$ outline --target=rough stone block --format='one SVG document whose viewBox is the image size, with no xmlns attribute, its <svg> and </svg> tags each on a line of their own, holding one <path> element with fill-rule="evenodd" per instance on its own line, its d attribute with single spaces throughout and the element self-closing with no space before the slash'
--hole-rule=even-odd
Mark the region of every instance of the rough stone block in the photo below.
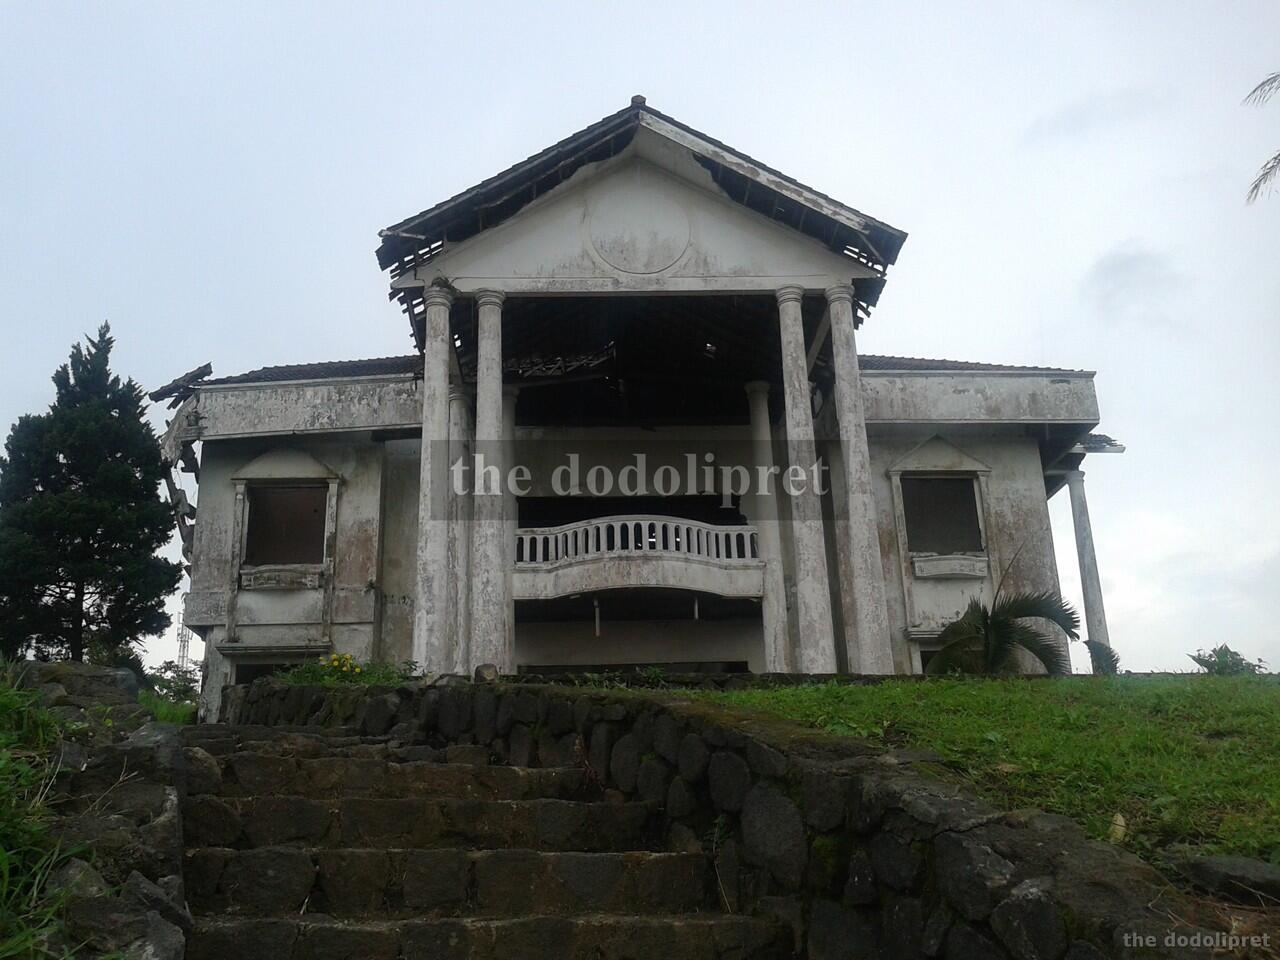
<svg viewBox="0 0 1280 960">
<path fill-rule="evenodd" d="M 799 887 L 803 878 L 808 854 L 805 830 L 799 812 L 794 803 L 778 790 L 763 784 L 758 784 L 749 791 L 743 804 L 741 818 L 744 857 L 748 862 L 768 868 L 773 877 L 788 888 L 795 889 Z"/>
<path fill-rule="evenodd" d="M 1066 923 L 1061 911 L 1049 896 L 1049 882 L 1045 880 L 1029 880 L 1017 885 L 1004 900 L 995 907 L 990 916 L 990 925 L 997 936 L 1017 960 L 1061 960 L 1068 947 Z"/>
<path fill-rule="evenodd" d="M 609 771 L 613 782 L 617 787 L 627 793 L 636 791 L 640 762 L 639 743 L 633 735 L 627 734 L 618 739 L 612 750 L 609 767 Z"/>
<path fill-rule="evenodd" d="M 922 881 L 924 864 L 922 855 L 910 842 L 887 831 L 881 831 L 872 837 L 868 845 L 871 862 L 878 879 L 887 886 L 900 891 L 910 891 L 916 889 Z"/>
<path fill-rule="evenodd" d="M 407 851 L 404 881 L 404 901 L 407 908 L 424 912 L 451 911 L 466 902 L 471 866 L 465 851 L 456 850 Z"/>
<path fill-rule="evenodd" d="M 680 776 L 690 783 L 698 783 L 705 774 L 710 756 L 710 752 L 704 740 L 696 734 L 688 733 L 681 739 L 677 757 L 677 763 Z"/>
<path fill-rule="evenodd" d="M 879 957 L 876 924 L 871 915 L 846 908 L 835 902 L 826 900 L 815 900 L 811 906 L 807 940 L 809 960 L 871 960 Z"/>
<path fill-rule="evenodd" d="M 871 859 L 865 850 L 858 848 L 851 855 L 843 898 L 846 904 L 859 906 L 873 904 L 878 900 L 879 895 Z"/>
<path fill-rule="evenodd" d="M 385 909 L 392 874 L 391 855 L 385 850 L 320 850 L 316 857 L 318 886 L 324 912 L 337 917 L 358 917 L 374 915 Z"/>
<path fill-rule="evenodd" d="M 674 764 L 678 762 L 681 737 L 680 725 L 670 713 L 664 713 L 657 716 L 654 722 L 653 731 L 653 744 L 654 750 L 658 755 L 670 763 Z"/>
<path fill-rule="evenodd" d="M 986 936 L 965 923 L 954 923 L 948 933 L 944 950 L 945 960 L 1002 960 L 1008 956 L 1004 950 Z"/>
<path fill-rule="evenodd" d="M 733 812 L 741 810 L 746 796 L 751 784 L 751 774 L 746 762 L 738 755 L 730 751 L 718 751 L 711 757 L 708 767 L 708 774 L 711 799 L 718 809 Z"/>
<path fill-rule="evenodd" d="M 650 757 L 642 762 L 639 767 L 636 778 L 636 788 L 640 797 L 645 800 L 658 803 L 665 803 L 667 790 L 668 767 L 662 760 L 655 757 Z"/>
<path fill-rule="evenodd" d="M 972 920 L 986 920 L 1005 891 L 1013 874 L 1013 865 L 997 854 L 988 846 L 975 839 L 959 834 L 946 833 L 939 836 L 934 842 L 935 876 L 939 890 L 964 916 Z"/>
</svg>

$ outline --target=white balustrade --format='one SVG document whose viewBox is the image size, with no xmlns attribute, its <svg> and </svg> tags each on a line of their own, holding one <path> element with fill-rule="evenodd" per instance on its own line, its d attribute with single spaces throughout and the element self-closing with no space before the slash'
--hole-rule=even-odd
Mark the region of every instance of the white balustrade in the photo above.
<svg viewBox="0 0 1280 960">
<path fill-rule="evenodd" d="M 673 517 L 636 515 L 599 518 L 552 527 L 518 529 L 515 561 L 518 567 L 547 569 L 588 559 L 635 555 L 660 555 L 708 561 L 724 566 L 758 566 L 760 562 L 757 530 L 751 525 L 722 526 Z"/>
</svg>

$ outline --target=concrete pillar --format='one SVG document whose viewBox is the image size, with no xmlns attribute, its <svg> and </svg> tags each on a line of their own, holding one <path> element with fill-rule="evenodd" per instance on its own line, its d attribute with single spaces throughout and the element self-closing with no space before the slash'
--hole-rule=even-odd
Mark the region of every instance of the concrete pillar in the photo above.
<svg viewBox="0 0 1280 960">
<path fill-rule="evenodd" d="M 814 471 L 817 461 L 813 427 L 805 340 L 801 306 L 803 288 L 788 286 L 777 290 L 789 469 L 801 468 L 809 476 L 790 498 L 792 538 L 794 547 L 797 626 L 795 668 L 804 673 L 831 673 L 837 669 L 820 497 L 814 486 Z"/>
<path fill-rule="evenodd" d="M 845 638 L 850 671 L 868 674 L 890 674 L 894 672 L 876 508 L 874 500 L 855 332 L 852 287 L 840 284 L 826 290 L 835 370 L 835 398 L 843 465 L 843 516 L 848 524 L 836 547 L 842 556 L 847 553 L 850 583 L 841 583 L 842 591 L 852 590 L 852 621 L 845 621 Z"/>
<path fill-rule="evenodd" d="M 414 660 L 426 671 L 436 673 L 452 670 L 455 660 L 455 637 L 449 632 L 448 617 L 451 574 L 448 566 L 449 406 L 449 353 L 452 347 L 448 318 L 453 298 L 448 291 L 433 287 L 426 290 L 423 348 L 424 369 L 421 384 L 423 402 L 419 504 L 416 557 L 417 569 L 412 654 Z"/>
<path fill-rule="evenodd" d="M 509 483 L 506 488 L 503 503 L 504 536 L 503 541 L 503 567 L 506 571 L 507 583 L 506 591 L 507 615 L 506 625 L 507 649 L 514 659 L 514 637 L 515 619 L 513 582 L 515 558 L 515 547 L 518 524 L 517 498 Z M 504 475 L 508 475 L 516 464 L 515 435 L 516 407 L 520 387 L 512 385 L 503 387 L 503 463 Z"/>
<path fill-rule="evenodd" d="M 508 573 L 505 563 L 504 497 L 505 483 L 502 370 L 502 292 L 484 290 L 475 294 L 478 310 L 478 344 L 476 410 L 476 469 L 474 478 L 473 517 L 470 670 L 481 663 L 494 663 L 504 673 L 514 671 L 514 659 L 508 641 Z"/>
<path fill-rule="evenodd" d="M 762 604 L 765 668 L 766 672 L 789 672 L 792 660 L 788 640 L 786 600 L 781 541 L 775 487 L 777 480 L 773 473 L 775 465 L 768 405 L 769 384 L 763 380 L 745 384 L 749 405 L 754 466 L 767 470 L 768 482 L 759 487 L 756 495 L 759 554 L 765 565 Z M 755 484 L 761 485 L 758 468 Z"/>
<path fill-rule="evenodd" d="M 1083 596 L 1087 639 L 1110 645 L 1105 613 L 1102 590 L 1084 485 L 1084 472 L 1079 470 L 1072 470 L 1065 473 L 1070 495 Z"/>
<path fill-rule="evenodd" d="M 460 385 L 454 384 L 449 393 L 449 446 L 450 480 L 448 497 L 449 543 L 448 569 L 453 573 L 450 600 L 449 630 L 456 639 L 453 673 L 469 673 L 470 571 L 470 556 L 472 529 L 472 498 L 470 489 L 472 458 L 471 417 L 467 395 Z"/>
</svg>

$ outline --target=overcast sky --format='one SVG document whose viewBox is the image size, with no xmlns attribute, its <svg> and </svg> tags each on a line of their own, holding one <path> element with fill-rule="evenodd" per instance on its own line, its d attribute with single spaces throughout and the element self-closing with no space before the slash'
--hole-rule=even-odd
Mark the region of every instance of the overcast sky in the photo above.
<svg viewBox="0 0 1280 960">
<path fill-rule="evenodd" d="M 117 337 L 116 367 L 150 389 L 207 360 L 220 376 L 270 364 L 403 354 L 411 348 L 407 322 L 391 303 L 373 255 L 377 230 L 459 191 L 644 95 L 652 106 L 910 234 L 878 307 L 859 338 L 862 351 L 1096 369 L 1103 430 L 1128 445 L 1125 455 L 1091 457 L 1084 466 L 1112 637 L 1128 669 L 1188 669 L 1186 652 L 1222 642 L 1279 666 L 1280 520 L 1276 418 L 1280 411 L 1280 193 L 1247 207 L 1243 197 L 1256 168 L 1280 147 L 1280 99 L 1264 110 L 1240 105 L 1252 85 L 1280 66 L 1280 6 L 1272 2 L 1155 3 L 535 4 L 38 4 L 0 1 L 0 429 L 52 400 L 51 374 L 76 339 L 108 318 Z M 1063 591 L 1080 603 L 1066 492 L 1051 501 Z M 174 655 L 170 636 L 150 642 L 149 661 Z"/>
</svg>

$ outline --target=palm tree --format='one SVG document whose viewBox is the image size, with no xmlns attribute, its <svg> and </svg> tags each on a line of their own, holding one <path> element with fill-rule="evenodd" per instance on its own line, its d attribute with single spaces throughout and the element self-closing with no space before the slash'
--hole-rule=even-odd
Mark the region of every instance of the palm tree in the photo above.
<svg viewBox="0 0 1280 960">
<path fill-rule="evenodd" d="M 998 588 L 990 609 L 975 596 L 961 617 L 944 627 L 937 638 L 942 645 L 929 662 L 927 672 L 931 674 L 955 673 L 989 675 L 1019 672 L 1018 650 L 1026 650 L 1042 663 L 1050 675 L 1066 675 L 1071 673 L 1070 658 L 1065 649 L 1052 638 L 1024 621 L 1030 619 L 1045 619 L 1057 624 L 1072 639 L 1078 639 L 1079 618 L 1074 609 L 1060 596 L 1051 592 L 1017 592 L 1006 594 Z"/>
<path fill-rule="evenodd" d="M 1275 153 L 1261 168 L 1251 185 L 1246 199 L 1250 203 L 1254 202 L 1274 179 L 1280 175 L 1280 153 Z M 1257 85 L 1244 100 L 1245 105 L 1264 105 L 1280 90 L 1280 72 L 1273 73 Z"/>
</svg>

